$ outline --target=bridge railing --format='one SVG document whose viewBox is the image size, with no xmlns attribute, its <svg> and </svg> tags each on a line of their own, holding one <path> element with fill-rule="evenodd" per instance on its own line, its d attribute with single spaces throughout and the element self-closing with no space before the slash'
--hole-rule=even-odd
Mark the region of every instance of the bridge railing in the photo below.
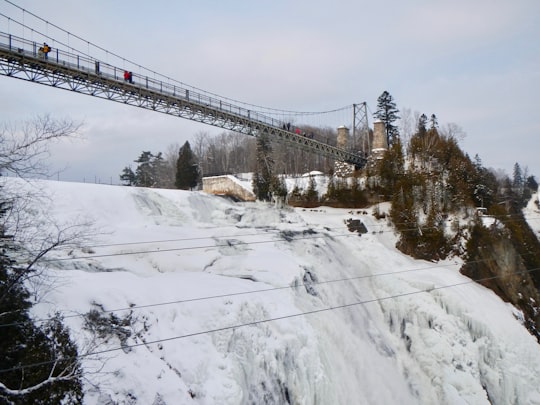
<svg viewBox="0 0 540 405">
<path fill-rule="evenodd" d="M 124 76 L 124 69 L 93 58 L 87 55 L 70 52 L 63 49 L 52 47 L 48 55 L 39 51 L 43 44 L 38 42 L 18 37 L 8 33 L 0 32 L 0 48 L 27 58 L 34 58 L 52 65 L 59 65 L 89 75 L 117 81 L 138 88 L 142 88 L 171 97 L 180 99 L 219 111 L 223 111 L 254 122 L 260 123 L 264 125 L 282 129 L 285 123 L 281 121 L 252 110 L 230 103 L 224 99 L 206 94 L 191 87 L 153 78 L 136 72 L 132 74 L 132 81 L 125 83 Z"/>
</svg>

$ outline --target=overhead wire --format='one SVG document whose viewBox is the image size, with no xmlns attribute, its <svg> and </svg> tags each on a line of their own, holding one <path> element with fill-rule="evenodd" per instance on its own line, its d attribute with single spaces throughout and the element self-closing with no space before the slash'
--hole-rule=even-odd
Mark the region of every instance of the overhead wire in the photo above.
<svg viewBox="0 0 540 405">
<path fill-rule="evenodd" d="M 301 287 L 305 287 L 309 284 L 304 283 L 254 290 L 235 292 L 210 296 L 187 298 L 157 303 L 138 305 L 131 305 L 128 307 L 100 311 L 106 313 L 119 312 L 128 310 L 141 309 L 161 306 L 207 300 L 221 298 L 231 297 L 250 294 L 267 292 Z M 363 275 L 322 281 L 311 281 L 309 285 L 329 284 L 334 283 L 361 279 L 374 278 L 385 276 L 429 270 L 434 269 L 438 269 L 442 267 L 448 267 L 456 265 L 456 263 L 450 263 L 446 264 L 440 264 L 419 268 L 396 271 Z M 494 259 L 479 259 L 462 263 L 461 266 L 491 261 Z M 60 313 L 65 319 L 77 317 L 83 317 L 85 314 L 76 314 L 64 315 Z M 50 318 L 35 319 L 34 322 L 41 323 L 55 319 L 55 317 L 48 317 Z M 22 323 L 0 324 L 0 328 L 10 326 L 15 326 Z M 521 256 L 529 256 L 535 253 L 529 253 Z"/>
<path fill-rule="evenodd" d="M 145 250 L 129 252 L 119 252 L 104 254 L 77 256 L 73 256 L 61 258 L 44 258 L 39 262 L 48 262 L 67 261 L 88 259 L 117 256 L 170 252 L 175 251 L 203 249 L 226 247 L 234 246 L 233 242 L 229 241 L 223 244 L 215 244 L 209 245 L 180 247 L 165 249 L 158 248 L 153 250 Z M 249 236 L 265 236 L 272 232 L 279 234 L 288 230 L 269 229 L 262 233 L 218 235 L 172 239 L 115 243 L 108 244 L 88 245 L 83 246 L 84 249 L 88 249 L 121 246 L 152 244 L 191 241 L 211 239 L 220 239 L 239 238 Z M 320 231 L 310 228 L 310 230 L 318 234 L 294 238 L 293 240 L 318 239 L 329 236 L 334 237 L 354 237 L 360 235 L 355 232 L 332 234 L 319 234 Z M 261 241 L 238 241 L 238 245 L 245 245 L 267 243 L 288 241 L 287 239 L 281 238 Z M 398 231 L 393 228 L 388 230 L 373 230 L 374 233 L 394 233 Z M 418 227 L 400 229 L 399 232 L 411 232 L 418 231 Z M 504 223 L 520 222 L 518 218 L 506 221 L 497 219 Z M 437 226 L 427 227 L 419 227 L 423 230 L 431 228 L 437 229 Z M 533 220 L 539 220 L 540 217 L 527 218 Z M 324 230 L 332 230 L 338 228 L 327 228 Z M 400 223 L 397 225 L 402 225 L 406 223 Z M 377 226 L 384 226 L 384 223 Z"/>
<path fill-rule="evenodd" d="M 108 254 L 50 259 L 43 260 L 47 262 L 74 260 L 81 260 L 105 257 L 155 253 L 206 248 L 210 248 L 231 247 L 236 245 L 230 242 L 224 244 L 166 249 L 160 249 L 149 251 L 124 252 Z M 138 306 L 131 306 L 127 308 L 109 310 L 105 312 L 113 312 L 139 308 L 143 308 L 180 303 L 231 296 L 291 288 L 291 286 L 280 287 L 258 290 L 207 297 L 199 297 L 188 299 L 176 300 L 164 303 L 157 303 Z M 289 242 L 297 240 L 314 239 L 318 239 L 328 237 L 357 236 L 358 234 L 354 232 L 339 234 L 329 234 L 313 235 L 291 239 L 275 239 L 251 242 L 240 241 L 239 244 L 243 245 L 278 242 Z M 216 239 L 216 236 L 207 236 L 205 237 L 172 239 L 155 241 L 134 242 L 96 245 L 85 246 L 85 248 L 107 247 L 118 246 L 162 243 L 180 241 L 189 241 L 205 239 Z M 321 284 L 351 280 L 362 278 L 382 276 L 402 273 L 400 272 L 391 272 L 387 273 L 379 273 L 371 275 L 358 276 L 344 279 L 330 280 L 324 282 L 320 282 Z M 270 232 L 283 232 L 277 229 L 266 229 L 264 233 L 255 233 L 249 234 L 220 236 L 219 238 L 223 238 L 266 235 Z M 45 318 L 35 322 L 44 322 L 53 318 Z M 403 272 L 417 271 L 423 269 L 416 269 L 414 270 L 407 270 Z M 12 325 L 14 324 L 0 324 L 0 327 Z M 393 229 L 388 231 L 379 231 L 379 233 L 386 232 L 394 232 Z M 331 228 L 325 227 L 326 231 L 337 228 Z M 431 266 L 426 269 L 440 267 L 438 266 Z M 78 316 L 80 315 L 69 315 L 65 317 Z M 525 255 L 532 255 L 532 252 Z M 479 259 L 477 262 L 484 261 Z"/>
<path fill-rule="evenodd" d="M 56 363 L 59 361 L 72 361 L 93 356 L 101 355 L 117 351 L 167 342 L 198 336 L 233 330 L 249 326 L 253 326 L 276 321 L 332 311 L 394 299 L 451 288 L 453 288 L 475 283 L 487 281 L 508 276 L 508 274 L 503 275 L 486 277 L 440 286 L 435 286 L 408 292 L 369 299 L 307 311 L 264 319 L 232 325 L 179 335 L 139 343 L 127 344 L 117 347 L 84 353 L 74 356 L 66 357 L 45 361 L 21 365 L 5 369 L 0 369 L 0 373 L 4 373 Z M 521 274 L 534 272 L 540 270 L 540 268 L 536 268 L 517 272 L 509 274 Z"/>
<path fill-rule="evenodd" d="M 299 283 L 297 284 L 280 286 L 254 290 L 234 292 L 214 295 L 180 299 L 141 305 L 131 305 L 127 307 L 118 308 L 106 310 L 104 309 L 99 312 L 104 313 L 109 313 L 129 311 L 171 305 L 188 303 L 192 302 L 203 301 L 261 293 L 307 287 L 308 283 Z M 313 281 L 308 284 L 314 286 L 355 280 L 379 277 L 435 269 L 442 267 L 448 267 L 456 265 L 454 264 L 447 264 L 445 265 L 431 266 L 420 268 L 403 270 L 392 272 L 369 274 L 351 277 L 321 281 Z M 86 315 L 81 313 L 65 315 L 63 311 L 58 313 L 64 319 L 83 317 Z M 55 317 L 48 317 L 50 318 L 33 319 L 33 323 L 43 323 L 55 319 Z M 12 323 L 0 324 L 0 328 L 20 325 L 24 322 L 14 322 Z M 478 260 L 483 261 L 488 259 Z"/>
</svg>

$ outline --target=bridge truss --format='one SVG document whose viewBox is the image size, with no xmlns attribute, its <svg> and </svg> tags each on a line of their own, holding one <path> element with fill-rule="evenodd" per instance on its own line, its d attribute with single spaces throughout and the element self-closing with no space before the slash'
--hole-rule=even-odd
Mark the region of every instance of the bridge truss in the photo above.
<svg viewBox="0 0 540 405">
<path fill-rule="evenodd" d="M 124 80 L 124 70 L 88 56 L 53 48 L 47 55 L 39 51 L 39 44 L 7 33 L 0 32 L 0 74 L 6 76 L 83 94 L 184 118 L 255 137 L 266 134 L 276 141 L 281 142 L 340 161 L 352 164 L 359 168 L 365 165 L 366 158 L 361 154 L 332 146 L 287 130 L 283 122 L 247 108 L 233 104 L 228 100 L 195 91 L 189 87 L 133 73 L 130 80 Z M 355 106 L 354 130 L 356 131 L 357 110 Z"/>
</svg>

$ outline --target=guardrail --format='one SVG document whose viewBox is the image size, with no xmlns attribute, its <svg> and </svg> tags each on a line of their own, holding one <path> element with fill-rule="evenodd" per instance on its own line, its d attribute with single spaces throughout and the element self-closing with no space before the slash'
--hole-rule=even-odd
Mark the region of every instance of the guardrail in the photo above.
<svg viewBox="0 0 540 405">
<path fill-rule="evenodd" d="M 38 59 L 42 62 L 46 62 L 52 65 L 58 65 L 87 74 L 91 74 L 112 80 L 124 82 L 124 69 L 82 54 L 73 53 L 57 48 L 53 48 L 46 54 L 40 52 L 42 44 L 5 33 L 0 31 L 0 47 L 11 52 L 16 53 L 25 57 Z M 219 98 L 212 96 L 188 86 L 173 84 L 134 72 L 128 84 L 138 88 L 143 88 L 169 96 L 174 97 L 239 116 L 254 122 L 278 128 L 283 128 L 284 122 L 243 107 L 238 106 Z"/>
</svg>

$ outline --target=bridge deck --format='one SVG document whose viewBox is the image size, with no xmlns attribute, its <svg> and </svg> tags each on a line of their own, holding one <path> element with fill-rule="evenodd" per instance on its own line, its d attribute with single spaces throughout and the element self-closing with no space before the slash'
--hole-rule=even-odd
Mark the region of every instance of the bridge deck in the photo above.
<svg viewBox="0 0 540 405">
<path fill-rule="evenodd" d="M 82 54 L 77 54 L 54 48 L 46 55 L 39 51 L 40 44 L 4 33 L 0 33 L 0 74 L 45 85 L 72 91 L 184 118 L 252 136 L 258 136 L 264 133 L 275 139 L 318 154 L 361 167 L 365 164 L 365 157 L 286 130 L 283 122 L 202 92 L 190 87 L 164 81 L 133 73 L 131 82 L 124 80 L 124 70 Z"/>
</svg>

